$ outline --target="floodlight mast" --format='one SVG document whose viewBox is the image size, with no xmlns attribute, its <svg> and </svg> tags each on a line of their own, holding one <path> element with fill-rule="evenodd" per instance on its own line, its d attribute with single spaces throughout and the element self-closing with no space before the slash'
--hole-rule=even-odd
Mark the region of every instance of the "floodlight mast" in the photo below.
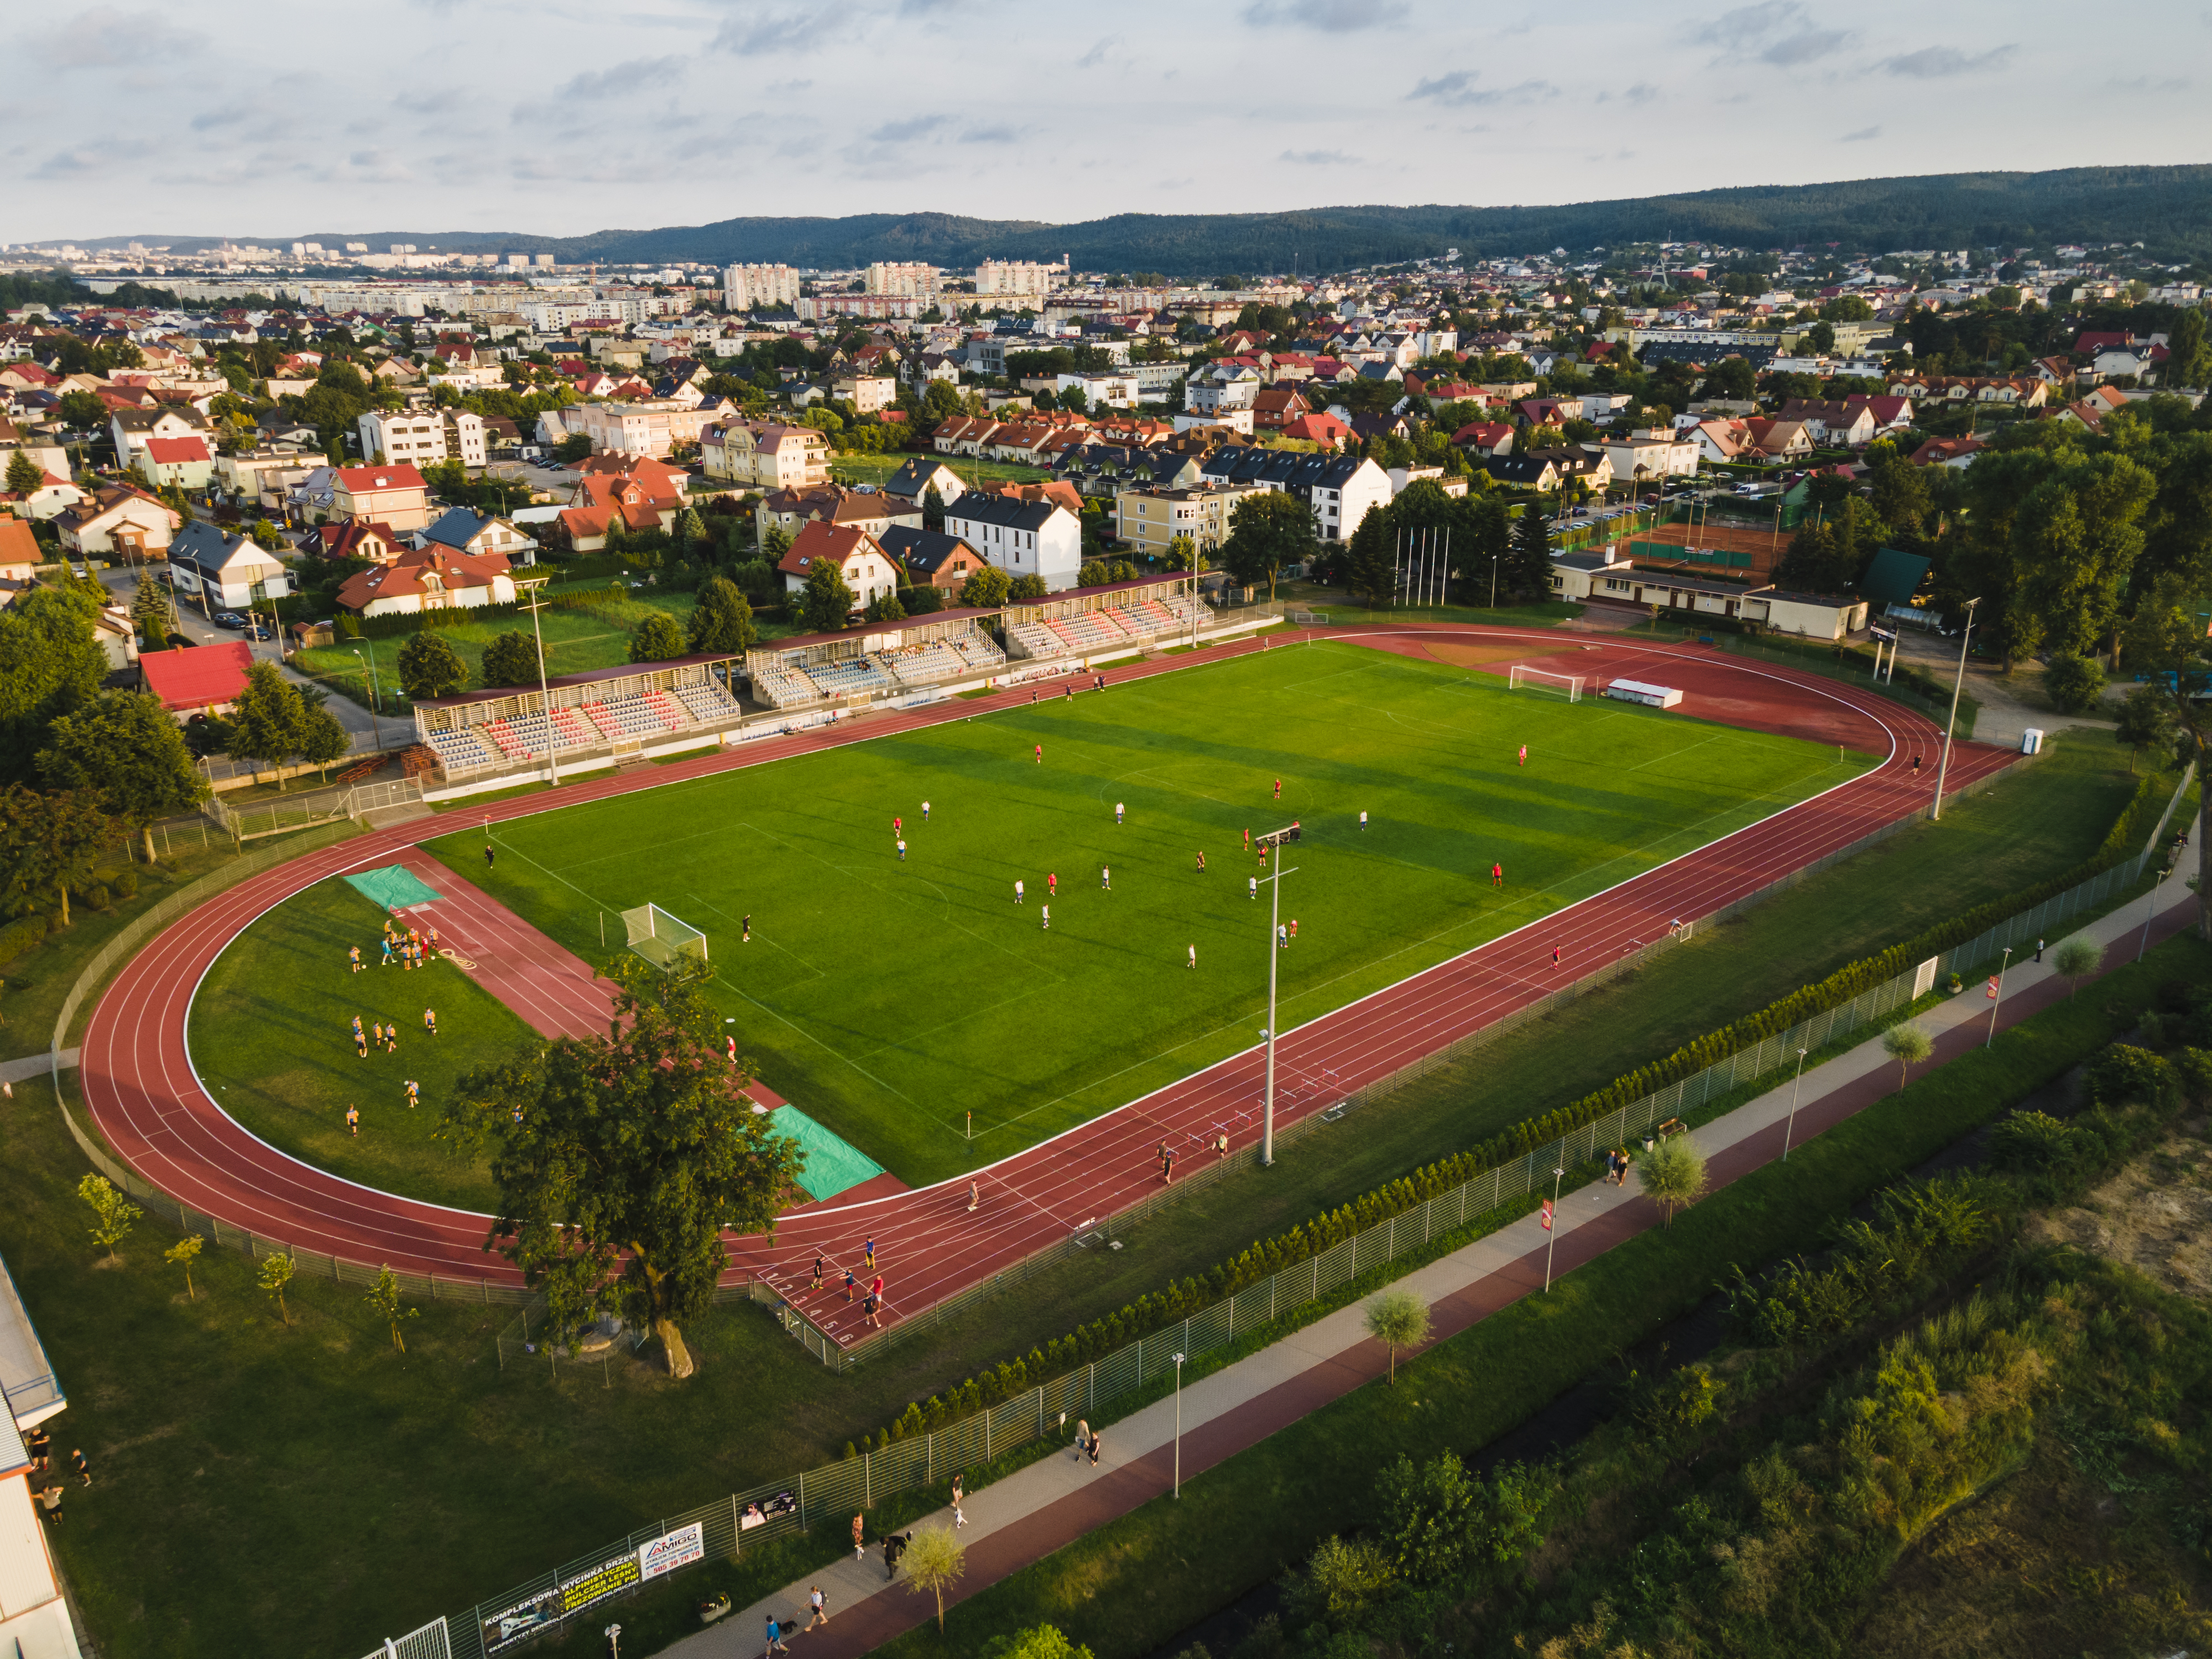
<svg viewBox="0 0 2212 1659">
<path fill-rule="evenodd" d="M 558 786 L 557 762 L 558 729 L 553 720 L 538 613 L 546 605 L 537 591 L 544 586 L 550 578 L 539 577 L 520 580 L 515 585 L 530 597 L 518 607 L 532 613 L 541 688 L 541 708 L 548 732 L 548 750 L 549 786 Z"/>
</svg>

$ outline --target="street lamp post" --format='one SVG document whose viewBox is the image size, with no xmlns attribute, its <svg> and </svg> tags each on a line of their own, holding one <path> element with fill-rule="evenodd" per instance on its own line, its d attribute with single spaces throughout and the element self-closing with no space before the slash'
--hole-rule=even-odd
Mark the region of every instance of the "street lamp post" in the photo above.
<svg viewBox="0 0 2212 1659">
<path fill-rule="evenodd" d="M 374 747 L 380 751 L 381 746 L 379 717 L 380 711 L 380 699 L 376 690 L 373 661 L 364 658 L 361 650 L 353 649 L 351 653 L 356 655 L 357 659 L 364 661 L 372 690 L 372 731 Z"/>
<path fill-rule="evenodd" d="M 2004 947 L 2001 959 L 2000 971 L 1993 991 L 1989 1031 L 1985 1039 L 1985 1048 L 1992 1047 L 1998 1011 L 2001 1006 L 2003 980 L 2012 947 Z"/>
<path fill-rule="evenodd" d="M 1180 1427 L 1181 1422 L 1180 1394 L 1181 1376 L 1186 1357 L 1183 1353 L 1178 1352 L 1172 1356 L 1176 1369 L 1176 1387 L 1173 1495 L 1178 1501 L 1180 1495 Z"/>
<path fill-rule="evenodd" d="M 1559 1221 L 1559 1197 L 1564 1173 L 1563 1167 L 1555 1167 L 1555 1190 L 1547 1227 L 1547 1238 L 1545 1291 L 1547 1295 L 1553 1275 L 1553 1264 Z"/>
<path fill-rule="evenodd" d="M 1265 1033 L 1267 1042 L 1266 1074 L 1261 1164 L 1264 1167 L 1271 1167 L 1273 1163 L 1276 1063 L 1278 961 L 1281 950 L 1279 945 L 1279 880 L 1295 870 L 1279 866 L 1268 878 L 1271 892 L 1271 918 L 1267 933 L 1270 968 L 1268 978 L 1268 1014 Z"/>
<path fill-rule="evenodd" d="M 1492 555 L 1493 571 L 1491 589 L 1491 608 L 1494 610 L 1496 606 L 1496 594 L 1499 556 Z"/>
<path fill-rule="evenodd" d="M 531 597 L 520 607 L 532 613 L 541 684 L 541 706 L 548 730 L 548 750 L 549 782 L 556 787 L 558 782 L 557 763 L 558 729 L 553 721 L 545 667 L 539 613 L 545 605 L 538 592 L 550 578 L 539 577 L 518 581 L 516 586 Z"/>
<path fill-rule="evenodd" d="M 1953 732 L 1955 727 L 1956 712 L 1963 685 L 1963 676 L 1975 613 L 1974 607 L 1979 604 L 1979 597 L 1967 602 L 1967 622 L 1962 635 L 1961 648 L 1949 717 L 1947 721 L 1931 821 L 1940 821 Z"/>
<path fill-rule="evenodd" d="M 1802 1088 L 1802 1077 L 1808 1050 L 1801 1047 L 1798 1050 L 1799 1063 L 1796 1074 L 1789 1114 L 1785 1127 L 1785 1139 L 1783 1159 L 1787 1160 L 1794 1135 L 1794 1116 L 1798 1104 L 1799 1092 Z"/>
</svg>

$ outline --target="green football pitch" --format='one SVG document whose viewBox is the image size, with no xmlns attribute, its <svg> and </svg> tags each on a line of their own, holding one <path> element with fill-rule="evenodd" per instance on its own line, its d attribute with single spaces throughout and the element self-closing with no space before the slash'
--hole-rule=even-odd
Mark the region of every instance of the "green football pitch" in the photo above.
<svg viewBox="0 0 2212 1659">
<path fill-rule="evenodd" d="M 945 724 L 507 823 L 493 830 L 501 854 L 488 875 L 473 829 L 429 843 L 429 850 L 589 962 L 605 961 L 622 940 L 619 911 L 652 902 L 708 934 L 714 994 L 767 1083 L 910 1184 L 935 1182 L 1012 1153 L 1250 1045 L 1262 1021 L 1268 960 L 1265 889 L 1254 902 L 1243 837 L 1300 821 L 1282 908 L 1299 931 L 1281 963 L 1282 1024 L 1300 1024 L 1855 775 L 1870 757 L 1609 702 L 1507 689 L 1503 678 L 1346 644 L 1282 649 Z M 895 848 L 893 816 L 903 819 L 907 858 Z"/>
</svg>

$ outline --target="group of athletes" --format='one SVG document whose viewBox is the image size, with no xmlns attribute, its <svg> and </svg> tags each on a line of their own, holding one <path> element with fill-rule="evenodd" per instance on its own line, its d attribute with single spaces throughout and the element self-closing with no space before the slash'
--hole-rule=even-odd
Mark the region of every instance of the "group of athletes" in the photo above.
<svg viewBox="0 0 2212 1659">
<path fill-rule="evenodd" d="M 382 939 L 383 967 L 399 961 L 405 969 L 426 969 L 438 958 L 440 940 L 434 925 L 424 931 L 411 925 L 399 927 L 388 915 L 383 924 Z M 377 1019 L 366 1030 L 358 1013 L 350 1019 L 349 1034 L 360 1060 L 368 1060 L 372 1045 L 386 1053 L 398 1054 L 398 1022 Z M 343 1117 L 349 1136 L 359 1138 L 361 1116 L 357 1103 L 348 1103 Z M 410 1110 L 420 1106 L 420 1084 L 410 1078 L 403 1085 L 405 1104 Z M 434 1037 L 439 1035 L 435 1007 L 425 1006 L 422 1018 L 424 1032 Z M 365 970 L 361 946 L 356 945 L 348 948 L 347 959 L 349 974 Z"/>
</svg>

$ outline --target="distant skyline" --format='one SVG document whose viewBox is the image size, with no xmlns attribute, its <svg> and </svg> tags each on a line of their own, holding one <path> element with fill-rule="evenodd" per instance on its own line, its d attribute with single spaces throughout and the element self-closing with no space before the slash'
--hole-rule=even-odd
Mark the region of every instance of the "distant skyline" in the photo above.
<svg viewBox="0 0 2212 1659">
<path fill-rule="evenodd" d="M 488 0 L 414 0 L 368 10 L 331 5 L 33 6 L 10 0 L 5 32 L 15 63 L 0 240 L 512 230 L 526 237 L 709 222 L 741 215 L 939 211 L 989 218 L 1077 221 L 1121 212 L 1267 211 L 1358 203 L 1543 204 L 1912 173 L 2212 161 L 2212 125 L 2203 118 L 2212 13 L 2195 5 L 2111 30 L 2049 0 L 1975 0 L 1937 9 L 1881 3 L 1848 14 L 1795 0 L 1673 10 L 1600 0 L 1550 17 L 1443 0 L 1237 0 L 1219 9 L 1142 3 L 1047 9 L 1003 0 L 866 0 L 844 7 L 653 0 L 631 9 Z"/>
</svg>

